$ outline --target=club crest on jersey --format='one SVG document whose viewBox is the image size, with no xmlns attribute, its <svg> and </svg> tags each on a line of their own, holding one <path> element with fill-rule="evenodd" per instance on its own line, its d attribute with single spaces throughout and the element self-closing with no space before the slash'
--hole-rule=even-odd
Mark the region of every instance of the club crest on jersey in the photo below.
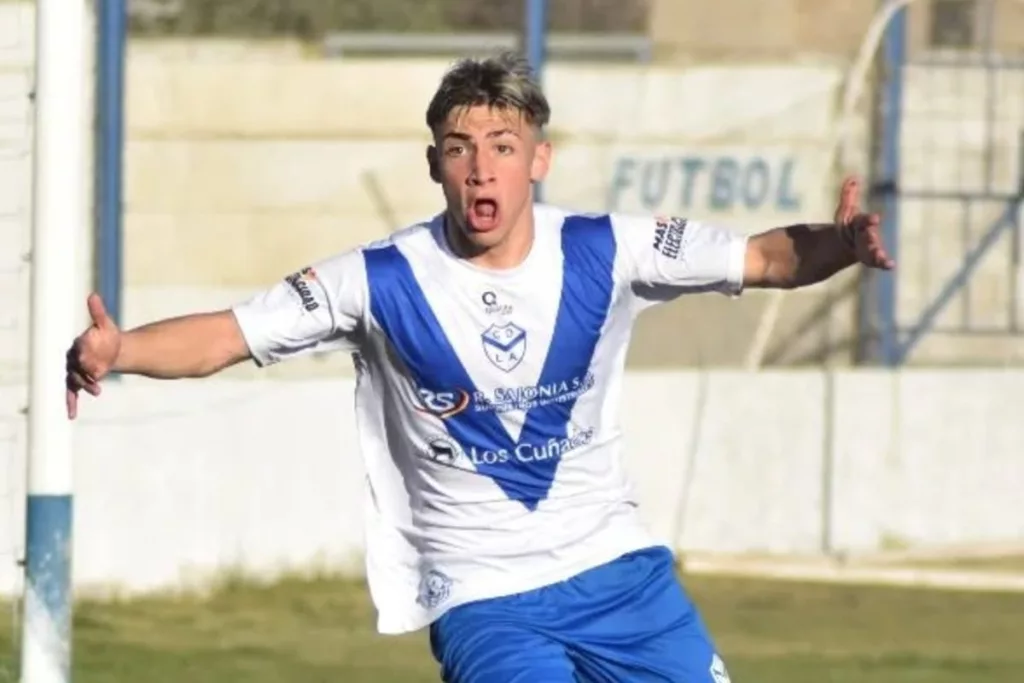
<svg viewBox="0 0 1024 683">
<path fill-rule="evenodd" d="M 485 353 L 489 361 L 496 367 L 505 372 L 509 372 L 516 368 L 522 361 L 526 350 L 527 334 L 524 330 L 512 322 L 501 324 L 493 324 L 484 331 L 481 336 Z"/>
<path fill-rule="evenodd" d="M 439 571 L 431 569 L 421 579 L 417 599 L 417 603 L 428 609 L 435 608 L 450 597 L 452 581 L 449 577 Z"/>
</svg>

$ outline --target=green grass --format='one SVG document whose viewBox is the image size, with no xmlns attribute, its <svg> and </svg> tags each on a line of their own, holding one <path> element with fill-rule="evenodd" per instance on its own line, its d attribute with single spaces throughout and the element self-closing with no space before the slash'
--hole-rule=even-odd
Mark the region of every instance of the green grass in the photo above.
<svg viewBox="0 0 1024 683">
<path fill-rule="evenodd" d="M 75 610 L 74 683 L 279 683 L 415 683 L 439 680 L 423 633 L 398 638 L 375 635 L 372 613 L 362 581 L 320 580 L 287 580 L 268 588 L 233 581 L 209 598 L 158 598 L 116 603 L 81 602 Z M 802 584 L 691 576 L 686 582 L 718 641 L 737 683 L 990 683 L 1024 680 L 1024 650 L 1021 639 L 1024 596 Z M 10 624 L 0 628 L 0 647 L 5 656 L 0 666 L 14 680 Z"/>
</svg>

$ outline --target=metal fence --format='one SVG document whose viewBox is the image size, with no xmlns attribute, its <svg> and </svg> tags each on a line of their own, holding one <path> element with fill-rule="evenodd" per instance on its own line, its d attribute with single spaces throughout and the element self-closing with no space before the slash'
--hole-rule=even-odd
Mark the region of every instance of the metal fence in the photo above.
<svg viewBox="0 0 1024 683">
<path fill-rule="evenodd" d="M 1019 363 L 1024 361 L 1024 258 L 1021 235 L 1024 194 L 1024 0 L 935 0 L 913 3 L 895 23 L 888 47 L 877 135 L 879 190 L 892 221 L 891 231 L 901 265 L 898 276 L 878 278 L 874 283 L 875 317 L 865 322 L 878 339 L 877 355 L 887 363 Z"/>
</svg>

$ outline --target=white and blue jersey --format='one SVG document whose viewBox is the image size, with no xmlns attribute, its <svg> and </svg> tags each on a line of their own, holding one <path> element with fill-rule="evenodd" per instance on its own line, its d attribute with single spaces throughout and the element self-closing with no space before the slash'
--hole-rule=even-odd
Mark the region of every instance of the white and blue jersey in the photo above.
<svg viewBox="0 0 1024 683">
<path fill-rule="evenodd" d="M 639 520 L 623 468 L 618 413 L 628 343 L 636 316 L 646 307 L 691 292 L 740 293 L 746 238 L 728 231 L 693 221 L 614 215 L 578 215 L 537 204 L 535 241 L 525 262 L 510 270 L 483 269 L 454 256 L 444 240 L 442 216 L 396 233 L 389 238 L 316 263 L 234 309 L 255 361 L 263 366 L 308 352 L 335 349 L 353 352 L 357 371 L 356 407 L 360 446 L 368 478 L 366 546 L 368 582 L 383 634 L 421 629 L 458 605 L 545 587 L 656 543 Z"/>
</svg>

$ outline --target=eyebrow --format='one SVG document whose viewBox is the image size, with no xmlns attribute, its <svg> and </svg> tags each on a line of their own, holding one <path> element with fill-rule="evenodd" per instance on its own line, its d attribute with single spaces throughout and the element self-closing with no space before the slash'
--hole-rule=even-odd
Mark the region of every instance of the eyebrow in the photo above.
<svg viewBox="0 0 1024 683">
<path fill-rule="evenodd" d="M 511 135 L 519 137 L 518 133 L 510 128 L 505 128 L 489 132 L 486 136 L 488 138 L 494 138 L 506 135 Z M 443 138 L 447 139 L 452 138 L 471 142 L 472 138 L 469 134 L 452 131 L 445 134 Z"/>
</svg>

